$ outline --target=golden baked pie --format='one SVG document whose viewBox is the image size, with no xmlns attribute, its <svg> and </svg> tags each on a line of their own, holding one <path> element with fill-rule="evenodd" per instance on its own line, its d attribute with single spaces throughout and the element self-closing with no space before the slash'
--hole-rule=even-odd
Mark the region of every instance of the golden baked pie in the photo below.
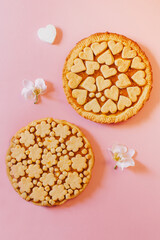
<svg viewBox="0 0 160 240">
<path fill-rule="evenodd" d="M 91 177 L 91 172 L 94 161 L 93 153 L 90 144 L 81 131 L 74 125 L 62 120 L 54 120 L 51 118 L 46 118 L 38 121 L 34 121 L 18 131 L 12 139 L 6 158 L 7 172 L 12 185 L 17 192 L 27 201 L 31 201 L 36 204 L 46 206 L 60 205 L 67 200 L 75 197 L 85 189 Z"/>
<path fill-rule="evenodd" d="M 152 73 L 150 64 L 145 54 L 135 42 L 121 35 L 110 33 L 98 33 L 80 41 L 72 50 L 66 59 L 63 71 L 63 85 L 68 101 L 78 113 L 84 117 L 93 121 L 104 123 L 114 123 L 126 120 L 136 114 L 143 106 L 146 101 L 149 97 L 152 85 Z"/>
</svg>

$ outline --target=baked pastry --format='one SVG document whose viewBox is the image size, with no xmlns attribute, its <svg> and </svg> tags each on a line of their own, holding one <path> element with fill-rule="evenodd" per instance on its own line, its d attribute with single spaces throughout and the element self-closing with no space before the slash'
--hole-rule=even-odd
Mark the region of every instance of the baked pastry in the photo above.
<svg viewBox="0 0 160 240">
<path fill-rule="evenodd" d="M 60 205 L 69 199 L 76 197 L 79 193 L 83 191 L 89 182 L 94 161 L 93 153 L 90 144 L 81 131 L 74 125 L 62 120 L 54 120 L 51 118 L 46 118 L 38 121 L 34 121 L 18 131 L 12 139 L 6 158 L 7 172 L 12 185 L 17 192 L 27 201 L 31 201 L 36 204 L 46 206 Z"/>
<path fill-rule="evenodd" d="M 63 72 L 63 85 L 68 101 L 77 112 L 82 116 L 93 121 L 103 123 L 117 123 L 126 120 L 136 114 L 143 106 L 150 94 L 152 82 L 152 73 L 149 61 L 145 54 L 138 45 L 138 44 L 124 36 L 112 33 L 98 33 L 92 35 L 89 37 L 80 41 L 71 51 L 65 61 Z"/>
</svg>

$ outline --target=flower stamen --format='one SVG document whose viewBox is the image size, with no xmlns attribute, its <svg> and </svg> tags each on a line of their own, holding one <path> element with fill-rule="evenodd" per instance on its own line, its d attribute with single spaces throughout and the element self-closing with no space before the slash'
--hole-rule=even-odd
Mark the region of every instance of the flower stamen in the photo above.
<svg viewBox="0 0 160 240">
<path fill-rule="evenodd" d="M 115 161 L 119 161 L 120 159 L 120 157 L 118 153 L 114 153 L 114 156 L 113 157 Z"/>
<path fill-rule="evenodd" d="M 33 92 L 33 93 L 35 96 L 35 100 L 34 104 L 37 104 L 38 100 L 38 97 L 41 93 L 41 89 L 35 88 Z"/>
</svg>

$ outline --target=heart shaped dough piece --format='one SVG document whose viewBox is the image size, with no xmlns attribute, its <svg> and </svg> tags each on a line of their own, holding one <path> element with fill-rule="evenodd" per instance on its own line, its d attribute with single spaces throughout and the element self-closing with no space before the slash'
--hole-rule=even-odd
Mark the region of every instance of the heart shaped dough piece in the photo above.
<svg viewBox="0 0 160 240">
<path fill-rule="evenodd" d="M 82 53 L 81 51 L 79 54 L 79 57 L 84 60 L 91 60 L 92 62 L 93 58 L 93 53 L 91 48 L 89 47 L 85 47 Z"/>
<path fill-rule="evenodd" d="M 118 103 L 117 107 L 118 105 L 118 110 L 122 111 L 122 109 L 123 111 L 125 107 L 130 107 L 132 103 L 130 99 L 127 97 L 120 95 Z"/>
<path fill-rule="evenodd" d="M 122 53 L 122 58 L 134 58 L 137 54 L 138 53 L 134 50 L 133 50 L 129 47 L 124 47 Z"/>
<path fill-rule="evenodd" d="M 127 75 L 122 73 L 123 74 L 119 74 L 118 77 L 118 79 L 120 80 L 116 81 L 116 86 L 121 89 L 125 88 L 131 85 L 131 81 L 129 79 Z"/>
<path fill-rule="evenodd" d="M 113 86 L 109 89 L 106 89 L 104 92 L 104 93 L 106 97 L 115 101 L 119 100 L 118 99 L 119 94 L 119 90 L 115 85 Z"/>
<path fill-rule="evenodd" d="M 146 83 L 146 81 L 144 77 L 145 77 L 145 72 L 141 70 L 138 71 L 131 77 L 135 83 L 136 82 L 139 86 L 144 86 Z"/>
<path fill-rule="evenodd" d="M 113 55 L 115 55 L 121 52 L 123 48 L 123 44 L 120 42 L 115 43 L 115 41 L 111 40 L 108 42 L 108 45 Z"/>
<path fill-rule="evenodd" d="M 108 99 L 102 107 L 101 110 L 102 113 L 109 113 L 107 112 L 115 113 L 117 110 L 117 105 L 110 99 Z"/>
<path fill-rule="evenodd" d="M 112 65 L 114 62 L 114 58 L 110 50 L 108 50 L 106 51 L 100 55 L 97 59 L 98 62 L 102 64 L 104 63 L 108 65 Z"/>
<path fill-rule="evenodd" d="M 69 80 L 68 84 L 71 89 L 77 88 L 77 87 L 80 83 L 82 81 L 82 77 L 72 72 L 70 72 L 66 74 L 67 79 Z"/>
<path fill-rule="evenodd" d="M 141 58 L 137 56 L 138 57 L 135 57 L 132 61 L 131 68 L 138 69 L 144 69 L 146 65 L 144 64 L 146 63 L 142 62 Z"/>
<path fill-rule="evenodd" d="M 91 46 L 91 48 L 96 56 L 102 52 L 107 49 L 107 42 L 104 42 L 100 43 L 93 43 Z"/>
<path fill-rule="evenodd" d="M 110 68 L 106 65 L 102 65 L 100 70 L 101 70 L 102 73 L 105 79 L 106 78 L 113 76 L 117 73 L 117 70 L 114 68 Z"/>
<path fill-rule="evenodd" d="M 82 60 L 78 58 L 77 57 L 74 61 L 74 65 L 71 67 L 71 71 L 75 73 L 81 72 L 85 70 L 86 70 L 85 66 Z"/>
<path fill-rule="evenodd" d="M 78 89 L 74 89 L 72 92 L 72 96 L 77 99 L 77 103 L 81 105 L 84 105 L 86 101 L 87 95 L 87 90 Z"/>
<path fill-rule="evenodd" d="M 56 35 L 56 28 L 52 25 L 50 24 L 48 25 L 44 28 L 40 28 L 37 33 L 40 40 L 41 40 L 48 43 L 52 44 L 54 42 Z"/>
<path fill-rule="evenodd" d="M 131 61 L 129 60 L 124 60 L 120 58 L 116 60 L 115 61 L 115 65 L 118 66 L 118 71 L 121 72 L 126 72 L 128 69 L 130 65 Z"/>
<path fill-rule="evenodd" d="M 137 96 L 139 96 L 141 92 L 141 89 L 137 86 L 135 87 L 128 87 L 127 89 L 128 95 L 132 102 L 136 102 L 137 100 Z"/>
<path fill-rule="evenodd" d="M 96 86 L 95 82 L 96 82 L 94 78 L 92 77 L 88 77 L 81 83 L 81 87 L 82 87 L 91 92 L 95 92 L 96 90 Z"/>
<path fill-rule="evenodd" d="M 93 111 L 95 113 L 101 112 L 100 111 L 101 108 L 96 98 L 94 98 L 94 99 L 90 101 L 84 105 L 84 109 L 87 111 Z"/>
<path fill-rule="evenodd" d="M 100 91 L 101 91 L 111 86 L 111 81 L 107 79 L 105 81 L 104 78 L 102 76 L 98 76 L 96 79 L 96 84 L 99 92 Z"/>
<path fill-rule="evenodd" d="M 86 61 L 86 64 L 85 62 L 87 70 L 86 71 L 87 74 L 90 75 L 94 74 L 94 71 L 99 69 L 100 66 L 98 65 L 100 64 L 94 61 Z"/>
</svg>

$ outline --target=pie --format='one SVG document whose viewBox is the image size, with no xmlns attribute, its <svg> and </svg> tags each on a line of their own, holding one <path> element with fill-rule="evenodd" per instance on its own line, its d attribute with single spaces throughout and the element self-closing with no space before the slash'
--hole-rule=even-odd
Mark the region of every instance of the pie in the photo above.
<svg viewBox="0 0 160 240">
<path fill-rule="evenodd" d="M 21 197 L 36 204 L 46 206 L 60 205 L 67 200 L 75 197 L 83 191 L 87 185 L 91 177 L 91 172 L 94 161 L 94 156 L 90 144 L 81 131 L 74 125 L 62 120 L 55 120 L 51 118 L 44 119 L 32 122 L 25 127 L 19 130 L 12 139 L 6 157 L 7 173 L 12 185 Z"/>
<path fill-rule="evenodd" d="M 138 44 L 124 36 L 112 33 L 99 33 L 91 35 L 91 36 L 80 41 L 71 51 L 66 59 L 63 71 L 63 87 L 68 101 L 77 112 L 82 116 L 93 121 L 103 123 L 117 123 L 126 120 L 134 115 L 143 107 L 144 103 L 148 100 L 152 86 L 152 73 L 151 66 L 147 57 L 138 45 Z"/>
</svg>

